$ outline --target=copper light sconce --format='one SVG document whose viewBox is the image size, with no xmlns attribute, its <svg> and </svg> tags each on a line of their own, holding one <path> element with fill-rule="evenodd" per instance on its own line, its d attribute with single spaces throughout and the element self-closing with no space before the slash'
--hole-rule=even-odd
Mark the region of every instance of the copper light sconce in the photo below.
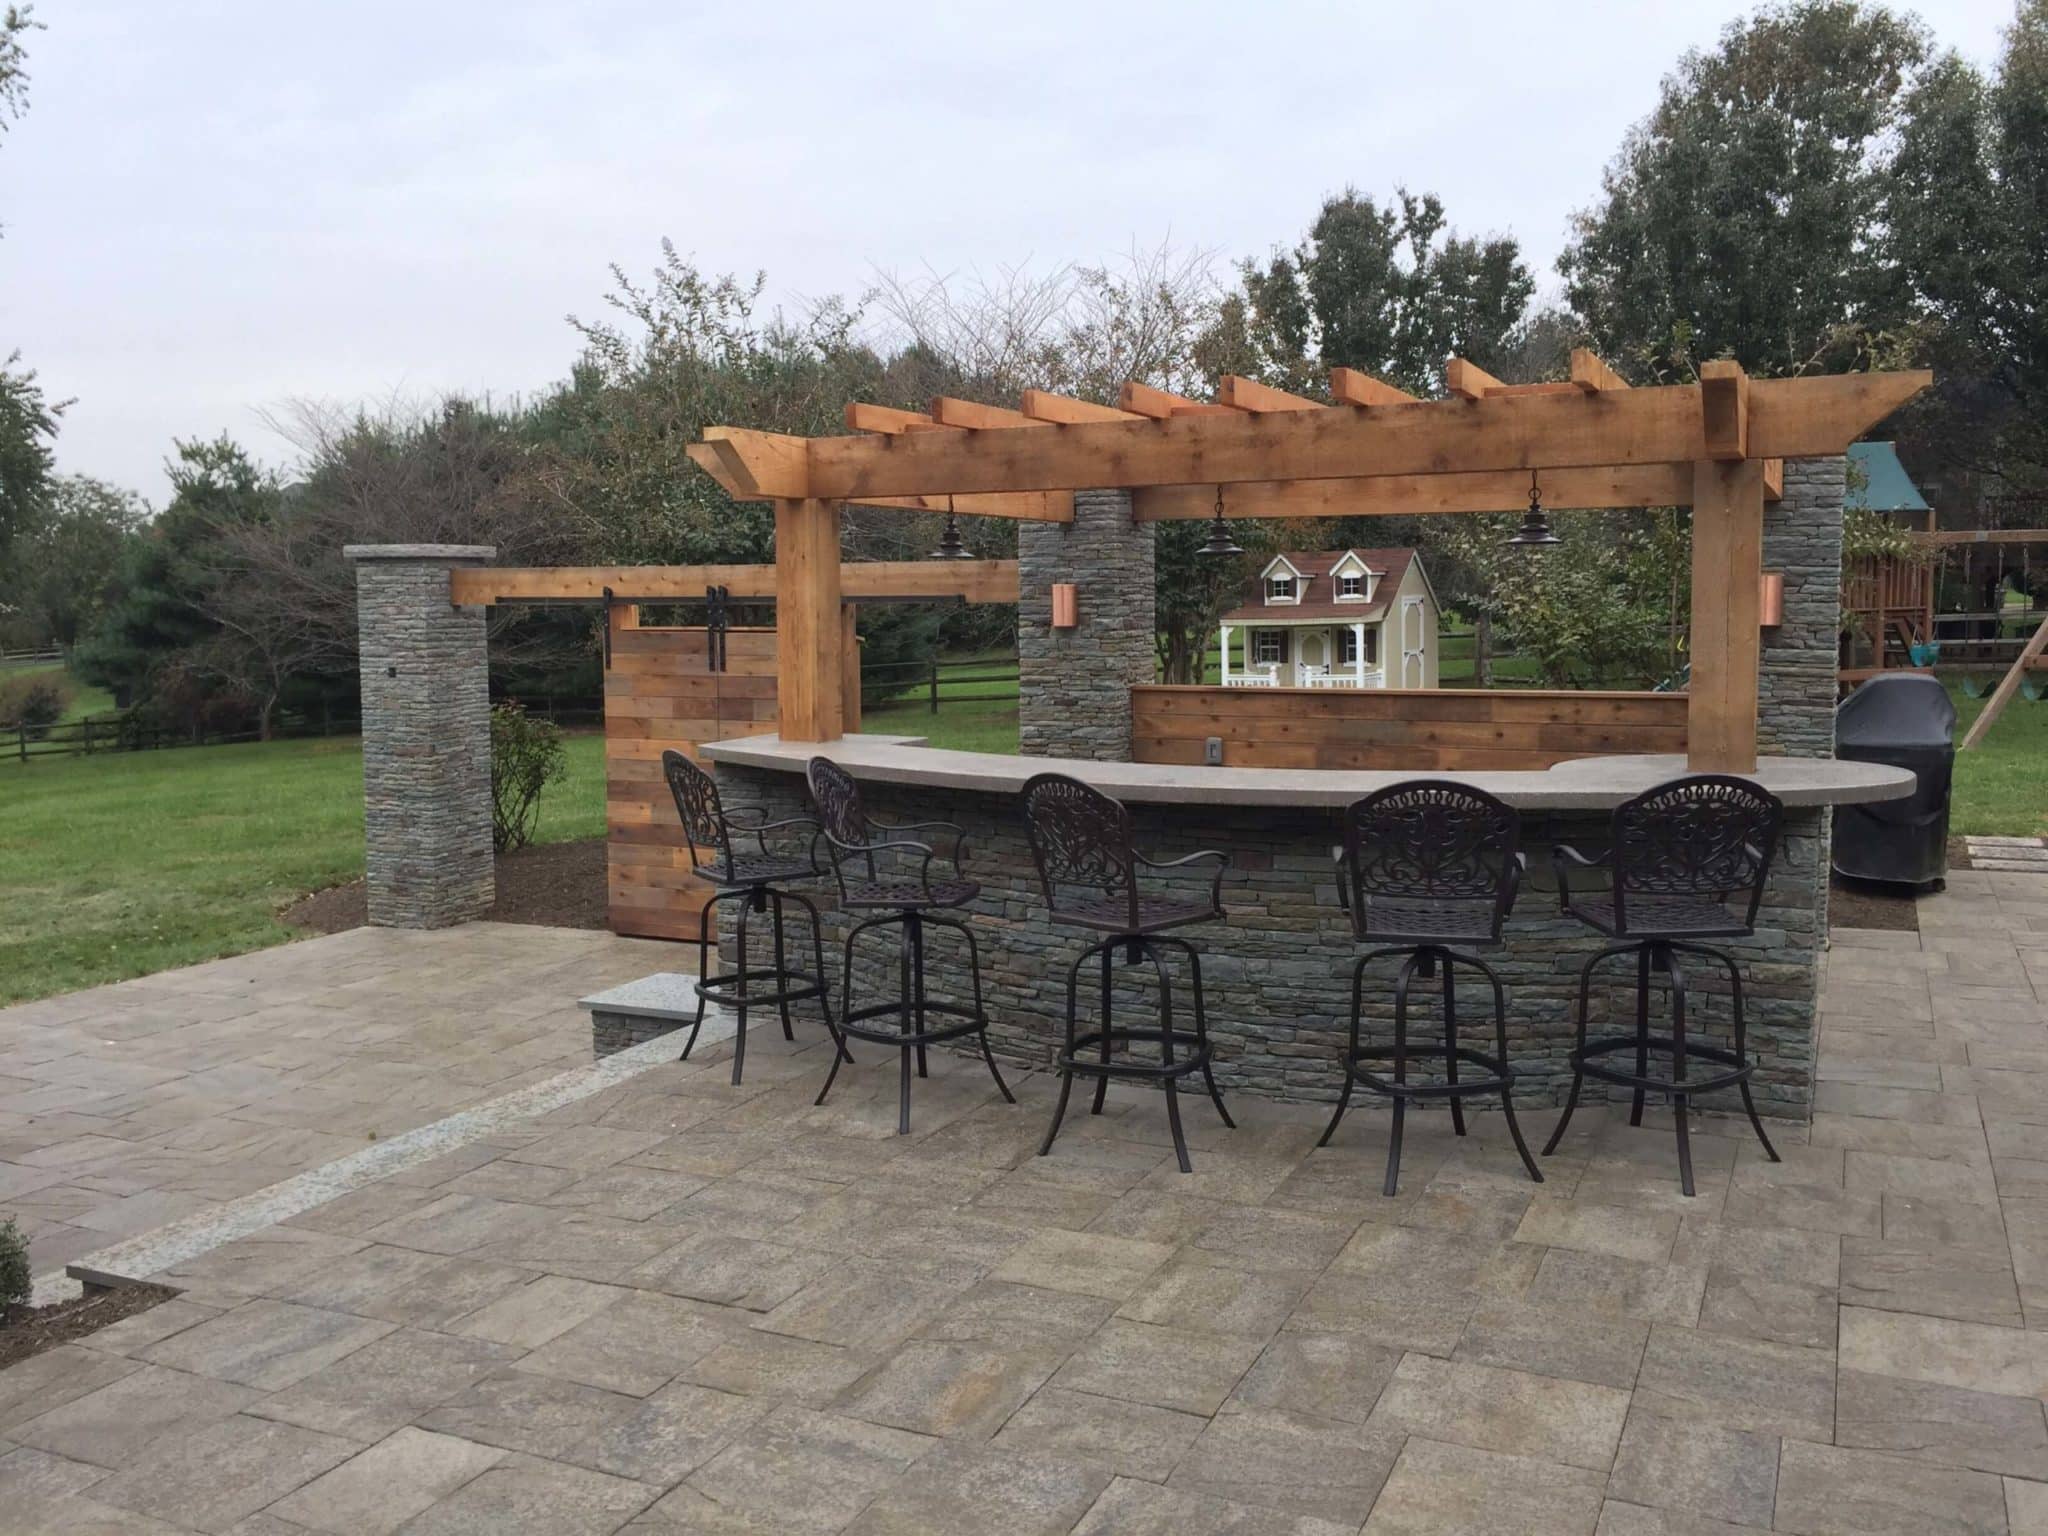
<svg viewBox="0 0 2048 1536">
<path fill-rule="evenodd" d="M 1781 626 L 1784 621 L 1784 573 L 1766 570 L 1761 576 L 1759 618 L 1760 628 L 1773 628 Z"/>
<path fill-rule="evenodd" d="M 1055 629 L 1072 629 L 1078 626 L 1077 585 L 1070 583 L 1054 583 L 1051 588 L 1051 626 Z"/>
</svg>

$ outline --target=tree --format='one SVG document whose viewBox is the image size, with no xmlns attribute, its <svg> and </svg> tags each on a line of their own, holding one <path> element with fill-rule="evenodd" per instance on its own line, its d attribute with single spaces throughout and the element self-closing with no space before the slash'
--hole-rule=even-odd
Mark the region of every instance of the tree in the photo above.
<svg viewBox="0 0 2048 1536">
<path fill-rule="evenodd" d="M 214 579 L 221 530 L 258 524 L 269 517 L 280 493 L 274 479 L 226 436 L 210 441 L 178 441 L 165 469 L 175 493 L 163 512 L 130 542 L 111 599 L 99 621 L 80 643 L 74 661 L 86 679 L 112 689 L 122 701 L 151 698 L 197 725 L 217 690 L 206 685 L 204 668 L 194 665 L 200 649 L 219 639 L 219 625 L 204 609 Z"/>
<path fill-rule="evenodd" d="M 112 599 L 117 578 L 130 541 L 149 519 L 149 508 L 136 494 L 82 475 L 52 479 L 39 521 L 14 546 L 3 596 L 25 616 L 39 644 L 53 644 L 69 650 L 98 619 Z"/>
<path fill-rule="evenodd" d="M 2048 0 L 2022 0 L 1992 80 L 1952 54 L 1937 60 L 1911 91 L 1892 171 L 1891 257 L 1926 316 L 1928 348 L 1936 369 L 1937 394 L 1914 425 L 1915 446 L 1942 466 L 1999 476 L 2022 489 L 2048 483 L 2048 271 L 2040 254 L 2048 244 Z"/>
<path fill-rule="evenodd" d="M 1600 202 L 1575 216 L 1573 237 L 1560 263 L 1571 305 L 1608 361 L 1641 380 L 1688 375 L 1699 360 L 1732 354 L 1753 374 L 1785 375 L 1854 366 L 1892 329 L 1910 320 L 1895 274 L 1882 258 L 1891 150 L 1902 124 L 1905 93 L 1928 63 L 1929 38 L 1917 21 L 1857 0 L 1797 0 L 1731 23 L 1714 51 L 1688 53 L 1665 81 L 1656 110 L 1632 130 L 1606 173 Z"/>
<path fill-rule="evenodd" d="M 0 134 L 4 134 L 12 121 L 18 120 L 26 108 L 29 77 L 26 70 L 25 36 L 31 30 L 42 30 L 42 24 L 34 20 L 34 5 L 8 5 L 0 11 Z"/>
<path fill-rule="evenodd" d="M 1518 652 L 1534 661 L 1542 684 L 1552 687 L 1640 686 L 1669 674 L 1675 649 L 1675 613 L 1684 607 L 1679 591 L 1690 562 L 1686 521 L 1668 509 L 1644 514 L 1554 513 L 1552 522 L 1562 542 L 1558 548 L 1532 550 L 1503 543 L 1515 524 L 1514 517 L 1444 517 L 1438 539 L 1455 558 L 1464 584 L 1452 600 L 1478 614 L 1488 615 Z"/>
<path fill-rule="evenodd" d="M 1451 230 L 1440 198 L 1397 191 L 1397 206 L 1385 207 L 1349 188 L 1327 202 L 1299 246 L 1242 268 L 1242 327 L 1268 381 L 1296 390 L 1321 388 L 1328 367 L 1351 366 L 1423 395 L 1441 393 L 1443 362 L 1455 353 L 1491 370 L 1502 367 L 1511 353 L 1535 286 L 1512 237 L 1463 238 Z"/>
<path fill-rule="evenodd" d="M 53 469 L 52 447 L 66 402 L 48 402 L 32 370 L 19 369 L 20 353 L 15 351 L 0 366 L 0 555 L 6 554 L 14 540 L 38 521 Z"/>
</svg>

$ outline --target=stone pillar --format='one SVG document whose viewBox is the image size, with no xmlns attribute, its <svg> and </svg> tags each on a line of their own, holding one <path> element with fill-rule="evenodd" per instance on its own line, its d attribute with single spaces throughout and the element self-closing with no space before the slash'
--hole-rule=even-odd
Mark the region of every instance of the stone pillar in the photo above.
<svg viewBox="0 0 2048 1536">
<path fill-rule="evenodd" d="M 1764 633 L 1759 669 L 1759 752 L 1800 757 L 1833 757 L 1837 685 L 1845 462 L 1841 456 L 1785 461 L 1782 499 L 1766 504 L 1762 566 L 1784 574 L 1783 624 Z M 1827 945 L 1832 812 L 1828 807 L 1789 811 L 1771 880 L 1773 916 L 1760 919 L 1756 938 L 1732 946 L 1751 981 L 1750 1037 L 1761 1065 L 1754 1089 L 1764 1113 L 1804 1118 L 1811 1115 L 1817 1002 L 1822 955 Z"/>
<path fill-rule="evenodd" d="M 450 569 L 490 562 L 496 551 L 486 546 L 384 545 L 344 548 L 357 573 L 368 918 L 374 926 L 441 928 L 480 916 L 494 901 L 486 609 L 452 605 L 448 586 Z"/>
<path fill-rule="evenodd" d="M 1157 677 L 1153 529 L 1133 522 L 1131 498 L 1125 491 L 1081 491 L 1076 493 L 1072 523 L 1022 523 L 1019 529 L 1020 750 L 1023 754 L 1121 762 L 1130 758 L 1131 686 L 1151 683 Z M 1068 582 L 1077 586 L 1078 626 L 1060 631 L 1051 627 L 1051 586 Z"/>
<path fill-rule="evenodd" d="M 1784 573 L 1784 623 L 1764 633 L 1759 672 L 1759 752 L 1806 757 L 1832 757 L 1837 683 L 1845 459 L 1834 457 L 1786 461 L 1781 500 L 1765 505 L 1762 568 Z"/>
</svg>

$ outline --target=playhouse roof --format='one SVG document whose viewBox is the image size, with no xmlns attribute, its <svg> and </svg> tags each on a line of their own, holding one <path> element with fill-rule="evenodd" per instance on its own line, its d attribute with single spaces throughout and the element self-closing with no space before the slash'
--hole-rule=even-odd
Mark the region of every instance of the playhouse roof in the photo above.
<svg viewBox="0 0 2048 1536">
<path fill-rule="evenodd" d="M 1248 587 L 1248 602 L 1222 616 L 1224 622 L 1286 623 L 1344 621 L 1373 622 L 1381 619 L 1411 563 L 1419 563 L 1419 555 L 1414 548 L 1343 548 L 1331 550 L 1280 551 L 1266 563 L 1284 560 L 1304 576 L 1300 602 L 1270 606 L 1264 604 L 1263 570 Z M 1337 601 L 1331 572 L 1335 566 L 1353 554 L 1378 578 L 1370 601 Z"/>
<path fill-rule="evenodd" d="M 1852 442 L 1847 449 L 1848 460 L 1862 473 L 1852 476 L 1843 501 L 1846 508 L 1890 512 L 1904 511 L 1925 512 L 1932 509 L 1905 470 L 1898 457 L 1895 444 L 1887 441 Z"/>
</svg>

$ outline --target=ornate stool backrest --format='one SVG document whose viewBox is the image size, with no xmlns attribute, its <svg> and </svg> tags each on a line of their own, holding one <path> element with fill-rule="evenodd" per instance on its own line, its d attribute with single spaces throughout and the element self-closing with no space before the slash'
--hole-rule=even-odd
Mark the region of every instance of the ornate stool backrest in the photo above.
<svg viewBox="0 0 2048 1536">
<path fill-rule="evenodd" d="M 1138 926 L 1138 895 L 1135 873 L 1134 829 L 1131 814 L 1121 802 L 1069 776 L 1048 773 L 1033 777 L 1022 789 L 1029 839 L 1048 909 L 1056 916 L 1062 914 L 1061 888 L 1100 893 L 1103 905 L 1124 906 L 1134 929 Z"/>
<path fill-rule="evenodd" d="M 664 774 L 672 793 L 689 847 L 693 871 L 708 867 L 721 878 L 730 878 L 734 872 L 731 839 L 717 783 L 709 773 L 678 751 L 666 750 L 661 759 Z"/>
<path fill-rule="evenodd" d="M 1514 810 L 1490 794 L 1456 782 L 1422 779 L 1396 784 L 1351 804 L 1344 813 L 1344 871 L 1355 935 L 1362 940 L 1387 936 L 1387 925 L 1374 923 L 1374 900 L 1397 905 L 1401 933 L 1459 934 L 1468 930 L 1474 916 L 1483 917 L 1496 941 L 1519 884 L 1519 818 Z"/>
<path fill-rule="evenodd" d="M 1627 902 L 1633 897 L 1710 901 L 1719 905 L 1747 893 L 1746 930 L 1754 927 L 1782 820 L 1782 802 L 1751 780 L 1729 775 L 1700 774 L 1674 779 L 1641 793 L 1615 809 L 1613 829 L 1613 901 L 1617 932 L 1628 934 Z"/>
</svg>

